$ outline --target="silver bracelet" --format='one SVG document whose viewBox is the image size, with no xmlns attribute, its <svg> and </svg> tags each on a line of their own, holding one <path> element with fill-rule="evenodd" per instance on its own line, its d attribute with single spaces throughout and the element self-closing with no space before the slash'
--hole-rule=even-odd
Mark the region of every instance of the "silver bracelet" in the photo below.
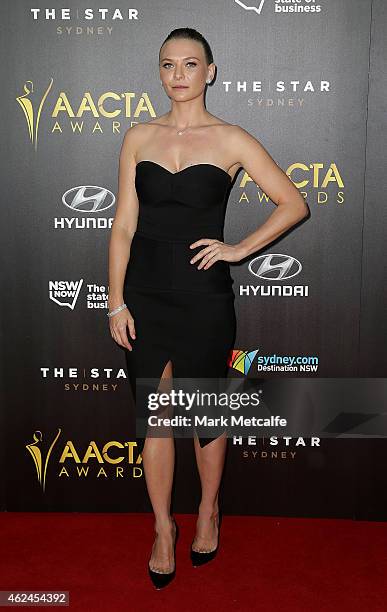
<svg viewBox="0 0 387 612">
<path fill-rule="evenodd" d="M 127 305 L 124 303 L 112 311 L 108 312 L 107 315 L 109 318 L 120 312 L 124 309 L 127 308 Z"/>
</svg>

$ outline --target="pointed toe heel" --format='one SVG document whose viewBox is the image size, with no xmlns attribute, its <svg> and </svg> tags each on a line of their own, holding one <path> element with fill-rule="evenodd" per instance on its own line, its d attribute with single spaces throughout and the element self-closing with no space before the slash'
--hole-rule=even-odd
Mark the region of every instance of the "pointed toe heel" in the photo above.
<svg viewBox="0 0 387 612">
<path fill-rule="evenodd" d="M 207 552 L 199 552 L 192 549 L 192 541 L 190 551 L 190 556 L 193 567 L 198 567 L 203 565 L 214 559 L 216 557 L 219 547 L 219 538 L 222 515 L 220 511 L 218 517 L 218 532 L 217 545 L 215 549 L 211 551 Z"/>
<path fill-rule="evenodd" d="M 199 552 L 192 550 L 191 546 L 190 556 L 193 568 L 194 567 L 198 567 L 203 565 L 214 559 L 217 553 L 218 547 L 214 550 L 209 552 Z"/>
<path fill-rule="evenodd" d="M 150 568 L 148 562 L 148 573 L 151 580 L 156 589 L 159 590 L 164 588 L 175 578 L 176 572 L 176 545 L 179 533 L 179 529 L 174 519 L 173 519 L 175 526 L 176 531 L 175 532 L 174 550 L 175 562 L 175 567 L 173 571 L 168 573 L 163 573 L 154 571 Z"/>
<path fill-rule="evenodd" d="M 148 565 L 148 572 L 151 580 L 156 589 L 159 590 L 165 587 L 174 579 L 176 571 L 168 573 L 161 573 L 151 570 Z"/>
</svg>

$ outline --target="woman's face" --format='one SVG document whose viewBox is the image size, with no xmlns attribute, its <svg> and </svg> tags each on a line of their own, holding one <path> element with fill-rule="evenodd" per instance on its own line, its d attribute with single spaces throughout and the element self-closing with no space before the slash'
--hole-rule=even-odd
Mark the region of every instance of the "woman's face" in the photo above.
<svg viewBox="0 0 387 612">
<path fill-rule="evenodd" d="M 171 39 L 162 46 L 160 54 L 160 78 L 167 95 L 171 98 L 177 101 L 191 99 L 201 95 L 206 85 L 206 80 L 212 80 L 214 75 L 215 65 L 214 63 L 207 65 L 203 46 L 199 42 L 188 39 Z"/>
</svg>

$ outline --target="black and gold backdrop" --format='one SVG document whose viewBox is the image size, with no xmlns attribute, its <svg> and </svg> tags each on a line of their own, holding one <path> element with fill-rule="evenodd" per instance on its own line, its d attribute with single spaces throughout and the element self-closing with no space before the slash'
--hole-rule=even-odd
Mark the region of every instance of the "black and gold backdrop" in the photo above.
<svg viewBox="0 0 387 612">
<path fill-rule="evenodd" d="M 169 110 L 169 101 L 160 84 L 157 59 L 161 42 L 174 27 L 195 27 L 209 39 L 218 69 L 216 82 L 207 90 L 207 110 L 229 122 L 238 124 L 257 137 L 306 198 L 312 216 L 262 251 L 232 267 L 238 322 L 237 340 L 229 373 L 245 384 L 267 386 L 274 415 L 283 410 L 297 416 L 300 435 L 288 439 L 229 442 L 222 492 L 225 513 L 386 519 L 387 496 L 385 423 L 386 373 L 385 261 L 386 189 L 384 147 L 386 132 L 385 93 L 386 10 L 382 0 L 260 0 L 252 4 L 237 0 L 149 2 L 140 0 L 132 7 L 106 0 L 103 5 L 79 1 L 69 3 L 11 0 L 2 3 L 3 135 L 1 139 L 3 176 L 2 229 L 3 262 L 1 456 L 1 506 L 2 510 L 111 511 L 150 511 L 142 467 L 135 445 L 134 422 L 123 351 L 110 337 L 107 316 L 107 250 L 117 193 L 118 156 L 125 131 L 136 123 L 150 120 Z M 228 200 L 225 241 L 236 243 L 263 222 L 274 208 L 273 203 L 243 170 L 237 176 Z M 178 440 L 174 511 L 194 512 L 200 491 L 191 440 Z"/>
</svg>

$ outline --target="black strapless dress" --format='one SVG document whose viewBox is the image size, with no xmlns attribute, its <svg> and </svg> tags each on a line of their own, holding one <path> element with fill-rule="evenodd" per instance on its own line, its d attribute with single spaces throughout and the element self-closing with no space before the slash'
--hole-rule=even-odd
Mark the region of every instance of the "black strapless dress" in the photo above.
<svg viewBox="0 0 387 612">
<path fill-rule="evenodd" d="M 234 345 L 236 326 L 233 285 L 228 262 L 218 260 L 207 270 L 197 268 L 201 260 L 190 265 L 191 258 L 207 245 L 189 248 L 191 243 L 201 238 L 213 238 L 224 241 L 223 231 L 227 200 L 232 181 L 230 175 L 220 167 L 205 163 L 193 165 L 175 173 L 148 159 L 137 162 L 135 184 L 139 202 L 139 212 L 137 228 L 133 238 L 124 284 L 124 299 L 134 319 L 137 339 L 129 338 L 133 351 L 125 350 L 128 376 L 136 406 L 137 417 L 143 418 L 146 410 L 136 402 L 136 377 L 160 379 L 167 361 L 172 361 L 173 378 L 226 378 L 228 369 L 228 359 Z M 137 434 L 137 444 L 141 452 L 145 439 Z M 202 447 L 215 438 L 203 438 L 198 435 Z"/>
</svg>

